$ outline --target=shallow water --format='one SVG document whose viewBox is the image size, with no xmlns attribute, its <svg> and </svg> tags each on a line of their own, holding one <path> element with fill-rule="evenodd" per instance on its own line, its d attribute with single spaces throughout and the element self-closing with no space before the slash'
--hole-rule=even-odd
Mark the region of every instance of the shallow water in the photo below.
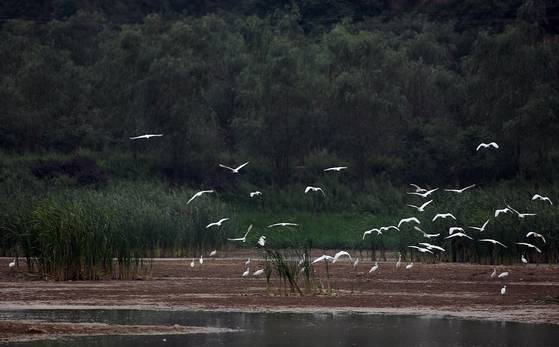
<svg viewBox="0 0 559 347">
<path fill-rule="evenodd" d="M 211 346 L 241 346 L 245 347 L 272 346 L 322 346 L 446 346 L 508 346 L 559 346 L 559 327 L 555 325 L 539 325 L 504 322 L 480 321 L 427 317 L 346 313 L 261 313 L 116 310 L 17 310 L 0 312 L 0 319 L 44 319 L 49 321 L 92 322 L 122 324 L 148 324 L 179 325 L 240 329 L 238 332 L 181 335 L 133 336 L 113 336 L 74 338 L 69 340 L 51 341 L 41 341 L 11 344 L 15 346 L 43 347 L 98 346 L 106 347 L 157 346 L 177 347 L 192 346 L 200 347 Z"/>
</svg>

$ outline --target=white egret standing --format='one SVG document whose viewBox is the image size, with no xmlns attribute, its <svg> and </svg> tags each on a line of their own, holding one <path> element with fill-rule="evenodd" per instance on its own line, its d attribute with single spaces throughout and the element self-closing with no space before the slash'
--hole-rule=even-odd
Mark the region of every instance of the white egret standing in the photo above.
<svg viewBox="0 0 559 347">
<path fill-rule="evenodd" d="M 190 264 L 190 267 L 193 268 L 195 267 L 195 262 L 193 258 Z"/>
<path fill-rule="evenodd" d="M 356 269 L 359 264 L 359 257 L 358 259 L 357 257 L 353 263 L 353 269 Z"/>
<path fill-rule="evenodd" d="M 249 275 L 250 271 L 250 270 L 248 267 L 244 273 L 243 271 L 242 277 L 245 277 Z"/>
<path fill-rule="evenodd" d="M 399 268 L 401 265 L 401 259 L 402 257 L 400 253 L 399 256 L 398 260 L 396 264 L 396 268 Z"/>
<path fill-rule="evenodd" d="M 497 274 L 496 268 L 494 268 L 493 271 L 490 276 L 491 278 L 495 278 Z"/>
<path fill-rule="evenodd" d="M 369 269 L 369 274 L 375 272 L 379 269 L 379 266 L 377 261 L 375 261 L 375 265 L 371 267 L 370 271 Z"/>
<path fill-rule="evenodd" d="M 16 260 L 14 259 L 13 261 L 8 264 L 9 269 L 11 270 L 15 269 L 16 265 Z"/>
<path fill-rule="evenodd" d="M 488 224 L 490 220 L 489 218 L 484 224 L 480 227 L 469 226 L 468 228 L 479 231 L 480 232 L 486 231 L 485 230 L 485 229 Z"/>
<path fill-rule="evenodd" d="M 262 195 L 263 194 L 259 191 L 253 191 L 255 192 L 250 192 L 249 194 L 250 198 L 254 198 L 253 197 Z"/>
<path fill-rule="evenodd" d="M 266 236 L 264 235 L 262 235 L 257 242 L 258 245 L 262 247 L 264 247 L 266 242 Z"/>
<path fill-rule="evenodd" d="M 280 222 L 282 223 L 277 223 L 266 226 L 269 228 L 271 228 L 279 226 L 285 227 L 288 226 L 298 226 L 298 224 L 294 223 Z"/>
<path fill-rule="evenodd" d="M 353 260 L 350 254 L 346 251 L 338 251 L 334 256 L 332 263 L 336 263 L 339 258 L 343 256 L 345 256 L 349 257 L 349 260 L 352 261 L 354 261 Z"/>
</svg>

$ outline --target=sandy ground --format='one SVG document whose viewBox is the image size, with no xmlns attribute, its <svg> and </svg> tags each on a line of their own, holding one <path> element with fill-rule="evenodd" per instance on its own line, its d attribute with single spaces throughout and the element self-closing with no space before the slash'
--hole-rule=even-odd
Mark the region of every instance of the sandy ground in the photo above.
<svg viewBox="0 0 559 347">
<path fill-rule="evenodd" d="M 509 271 L 510 275 L 505 280 L 491 279 L 492 266 L 441 263 L 437 264 L 416 263 L 412 269 L 396 268 L 395 261 L 380 262 L 380 272 L 368 275 L 372 262 L 363 258 L 355 270 L 347 260 L 329 266 L 331 295 L 321 288 L 328 286 L 324 265 L 315 266 L 315 286 L 305 295 L 290 294 L 286 297 L 280 283 L 275 279 L 267 292 L 265 278 L 241 277 L 246 268 L 244 264 L 249 253 L 229 252 L 214 259 L 206 258 L 203 265 L 189 266 L 191 259 L 167 259 L 155 260 L 150 275 L 139 280 L 121 281 L 116 280 L 67 282 L 46 281 L 38 276 L 26 274 L 23 266 L 15 272 L 9 272 L 7 264 L 12 259 L 0 258 L 0 306 L 0 310 L 43 308 L 117 308 L 181 310 L 269 311 L 315 312 L 320 311 L 349 311 L 392 314 L 440 315 L 460 318 L 559 324 L 559 265 L 535 264 L 496 267 L 498 271 Z M 12 338 L 30 338 L 27 323 L 13 322 L 15 327 L 0 321 L 0 335 L 11 334 Z M 251 273 L 263 266 L 257 254 L 252 254 Z M 41 338 L 58 336 L 59 332 L 52 332 L 39 326 Z M 507 294 L 501 297 L 499 290 L 507 284 Z M 151 327 L 145 332 L 156 333 L 157 329 Z M 124 334 L 135 333 L 125 330 Z M 79 334 L 89 334 L 87 330 Z"/>
</svg>

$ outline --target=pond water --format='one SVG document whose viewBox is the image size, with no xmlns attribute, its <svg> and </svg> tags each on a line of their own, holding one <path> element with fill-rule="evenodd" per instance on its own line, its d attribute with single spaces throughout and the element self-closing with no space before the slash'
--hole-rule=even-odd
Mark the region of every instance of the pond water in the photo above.
<svg viewBox="0 0 559 347">
<path fill-rule="evenodd" d="M 13 343 L 14 346 L 44 347 L 99 346 L 103 347 L 154 346 L 180 347 L 231 346 L 255 347 L 264 346 L 318 346 L 322 347 L 335 346 L 487 346 L 495 347 L 502 346 L 559 346 L 559 327 L 555 325 L 536 325 L 519 323 L 466 320 L 419 316 L 381 315 L 350 313 L 267 313 L 158 311 L 122 310 L 16 310 L 0 312 L 0 319 L 44 319 L 50 321 L 91 322 L 125 324 L 158 324 L 171 325 L 176 324 L 194 326 L 239 329 L 235 332 L 185 335 L 131 336 L 113 336 L 74 338 L 68 340 Z"/>
</svg>

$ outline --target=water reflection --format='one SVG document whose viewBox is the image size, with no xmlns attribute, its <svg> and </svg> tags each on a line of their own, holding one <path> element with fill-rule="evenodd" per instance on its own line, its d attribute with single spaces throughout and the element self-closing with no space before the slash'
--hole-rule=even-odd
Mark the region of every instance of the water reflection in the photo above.
<svg viewBox="0 0 559 347">
<path fill-rule="evenodd" d="M 124 310 L 34 310 L 32 311 L 12 311 L 0 312 L 0 318 L 5 319 L 21 318 L 28 319 L 44 319 L 50 321 L 94 322 L 126 324 L 158 324 L 171 325 L 175 324 L 195 326 L 243 329 L 243 332 L 186 335 L 146 336 L 114 336 L 79 338 L 67 341 L 44 341 L 14 344 L 18 346 L 48 347 L 95 346 L 117 347 L 140 346 L 195 346 L 199 347 L 210 346 L 287 346 L 291 347 L 308 346 L 439 346 L 559 346 L 559 327 L 551 325 L 536 325 L 513 323 L 474 321 L 425 317 L 357 314 L 333 314 L 327 313 L 305 314 L 281 313 L 190 312 L 150 311 Z"/>
</svg>

